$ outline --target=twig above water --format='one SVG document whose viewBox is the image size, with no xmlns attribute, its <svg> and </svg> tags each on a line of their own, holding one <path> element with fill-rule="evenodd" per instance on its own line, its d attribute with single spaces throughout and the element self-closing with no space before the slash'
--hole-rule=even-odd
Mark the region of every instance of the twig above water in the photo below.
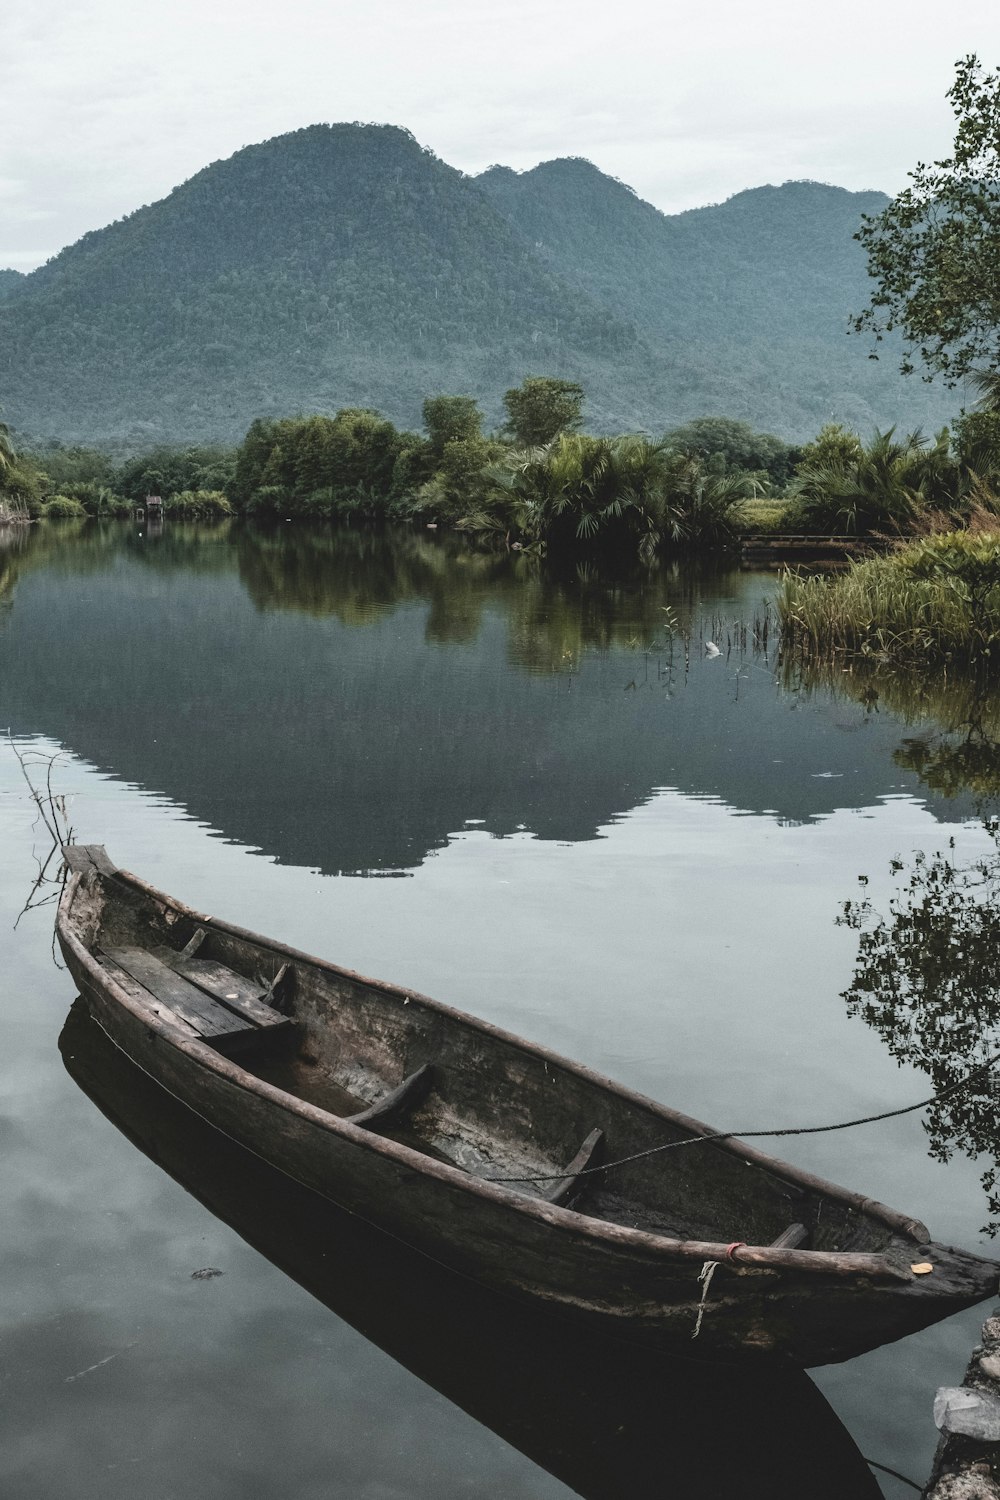
<svg viewBox="0 0 1000 1500">
<path fill-rule="evenodd" d="M 8 728 L 8 742 L 17 760 L 40 818 L 51 840 L 51 844 L 43 860 L 32 850 L 39 871 L 14 924 L 15 931 L 26 913 L 55 899 L 63 882 L 63 866 L 58 864 L 56 874 L 50 874 L 53 858 L 61 854 L 62 846 L 72 842 L 74 831 L 69 822 L 65 795 L 56 793 L 53 787 L 53 774 L 55 766 L 62 758 L 60 751 L 46 756 L 40 752 L 23 753 Z M 41 788 L 35 784 L 29 768 L 45 764 L 45 786 Z M 49 886 L 57 887 L 39 898 L 39 893 Z"/>
</svg>

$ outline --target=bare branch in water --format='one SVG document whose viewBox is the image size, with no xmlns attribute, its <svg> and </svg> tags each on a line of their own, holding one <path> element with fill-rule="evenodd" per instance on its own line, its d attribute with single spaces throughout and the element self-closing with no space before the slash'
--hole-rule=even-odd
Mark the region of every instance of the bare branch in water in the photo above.
<svg viewBox="0 0 1000 1500">
<path fill-rule="evenodd" d="M 56 899 L 58 890 L 47 893 L 39 899 L 39 893 L 49 886 L 62 887 L 65 868 L 61 858 L 62 846 L 73 841 L 73 829 L 69 823 L 65 795 L 54 792 L 53 775 L 55 765 L 63 758 L 59 752 L 47 756 L 38 752 L 29 756 L 23 753 L 8 729 L 8 742 L 18 762 L 39 816 L 51 840 L 51 845 L 43 860 L 32 850 L 38 871 L 27 898 L 14 924 L 15 931 L 24 914 Z M 42 763 L 46 765 L 44 790 L 38 787 L 32 779 L 30 767 Z M 56 874 L 49 873 L 55 856 L 60 859 Z"/>
</svg>

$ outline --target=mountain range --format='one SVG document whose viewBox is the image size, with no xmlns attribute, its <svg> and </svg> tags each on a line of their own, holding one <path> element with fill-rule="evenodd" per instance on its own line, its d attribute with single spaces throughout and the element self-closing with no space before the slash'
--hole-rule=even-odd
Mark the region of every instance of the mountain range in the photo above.
<svg viewBox="0 0 1000 1500">
<path fill-rule="evenodd" d="M 852 238 L 863 213 L 877 213 L 888 198 L 807 181 L 747 190 L 721 204 L 667 216 L 582 158 L 555 159 L 522 174 L 498 165 L 473 178 L 451 168 L 398 126 L 316 125 L 249 147 L 204 169 L 163 199 L 85 237 L 27 276 L 0 270 L 0 404 L 6 421 L 28 438 L 150 443 L 238 439 L 254 417 L 372 405 L 401 425 L 418 426 L 423 397 L 444 392 L 475 395 L 490 421 L 500 420 L 502 392 L 532 373 L 578 380 L 586 392 L 585 425 L 593 431 L 663 430 L 706 412 L 731 416 L 791 439 L 809 436 L 830 419 L 856 427 L 940 425 L 959 405 L 951 392 L 899 376 L 892 346 L 873 362 L 866 341 L 847 334 L 848 316 L 868 301 L 865 255 Z"/>
</svg>

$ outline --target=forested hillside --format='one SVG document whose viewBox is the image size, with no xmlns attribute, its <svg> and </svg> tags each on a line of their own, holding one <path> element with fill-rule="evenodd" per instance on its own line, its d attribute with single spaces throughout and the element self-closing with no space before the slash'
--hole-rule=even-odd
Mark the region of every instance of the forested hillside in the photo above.
<svg viewBox="0 0 1000 1500">
<path fill-rule="evenodd" d="M 584 161 L 554 161 L 521 175 L 499 167 L 473 180 L 450 168 L 395 126 L 313 126 L 250 148 L 205 169 L 161 201 L 86 237 L 27 278 L 0 272 L 0 401 L 8 421 L 26 435 L 132 442 L 222 440 L 240 437 L 253 417 L 371 405 L 402 425 L 418 425 L 423 397 L 446 390 L 478 397 L 490 422 L 500 419 L 500 394 L 533 372 L 581 382 L 587 393 L 586 423 L 593 431 L 662 430 L 690 417 L 717 410 L 792 437 L 809 435 L 823 422 L 933 424 L 956 406 L 950 395 L 898 378 L 892 356 L 872 364 L 864 343 L 846 335 L 847 314 L 865 301 L 863 256 L 850 238 L 862 211 L 881 205 L 883 198 L 800 182 L 744 193 L 722 205 L 668 218 Z"/>
<path fill-rule="evenodd" d="M 13 269 L 7 268 L 0 268 L 0 301 L 10 294 L 24 279 L 23 274 Z"/>
<path fill-rule="evenodd" d="M 663 387 L 665 418 L 680 421 L 704 412 L 725 412 L 790 436 L 803 436 L 833 418 L 864 430 L 876 423 L 940 423 L 956 403 L 942 390 L 898 379 L 895 349 L 888 343 L 879 362 L 868 360 L 869 345 L 847 334 L 847 311 L 862 307 L 869 297 L 865 255 L 852 238 L 863 213 L 876 214 L 889 200 L 879 192 L 856 193 L 810 181 L 744 191 L 722 204 L 667 217 L 584 160 L 551 161 L 521 175 L 497 166 L 477 179 L 492 201 L 532 244 L 537 254 L 566 280 L 636 326 L 669 372 Z"/>
</svg>

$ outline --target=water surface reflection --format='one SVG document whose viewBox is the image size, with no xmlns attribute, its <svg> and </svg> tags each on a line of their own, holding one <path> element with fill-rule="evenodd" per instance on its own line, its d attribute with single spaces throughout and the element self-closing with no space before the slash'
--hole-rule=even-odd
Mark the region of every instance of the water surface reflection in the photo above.
<svg viewBox="0 0 1000 1500">
<path fill-rule="evenodd" d="M 948 1089 L 995 1055 L 1000 1045 L 1000 822 L 988 819 L 983 828 L 993 847 L 975 859 L 957 857 L 953 842 L 945 851 L 917 851 L 906 860 L 894 858 L 891 863 L 892 890 L 884 911 L 865 895 L 845 902 L 840 921 L 860 933 L 854 980 L 845 993 L 849 1013 L 873 1027 L 896 1059 L 921 1069 L 932 1082 L 935 1094 Z M 971 1084 L 929 1108 L 925 1125 L 933 1157 L 947 1162 L 956 1150 L 988 1162 L 982 1178 L 992 1217 L 988 1232 L 1000 1233 L 1000 1134 L 996 1113 L 998 1090 L 996 1071 L 988 1070 Z"/>
<path fill-rule="evenodd" d="M 564 577 L 525 557 L 477 555 L 456 538 L 431 542 L 421 535 L 166 527 L 157 538 L 122 525 L 85 528 L 77 535 L 40 527 L 8 563 L 7 608 L 0 616 L 0 697 L 16 734 L 46 734 L 111 774 L 166 795 L 225 835 L 287 862 L 330 872 L 393 872 L 413 868 L 470 822 L 501 838 L 525 829 L 545 840 L 585 841 L 666 786 L 797 824 L 919 786 L 923 769 L 892 761 L 901 739 L 897 720 L 846 694 L 778 682 L 767 657 L 704 659 L 700 637 L 728 616 L 753 614 L 766 584 L 750 574 L 645 569 L 622 581 L 576 570 Z M 933 800 L 938 817 L 962 818 L 971 804 L 961 796 Z"/>
</svg>

